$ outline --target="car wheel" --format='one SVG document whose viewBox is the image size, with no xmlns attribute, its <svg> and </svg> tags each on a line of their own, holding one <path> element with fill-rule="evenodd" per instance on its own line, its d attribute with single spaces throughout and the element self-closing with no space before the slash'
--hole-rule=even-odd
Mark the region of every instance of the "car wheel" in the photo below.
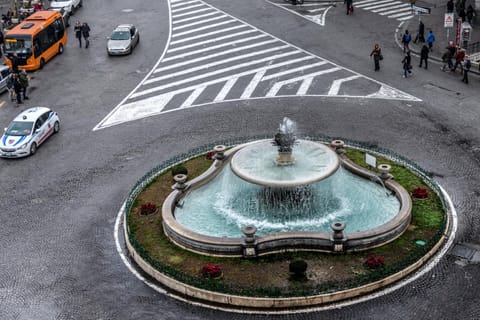
<svg viewBox="0 0 480 320">
<path fill-rule="evenodd" d="M 60 128 L 60 125 L 58 121 L 57 120 L 54 124 L 54 134 L 59 132 Z"/>
<path fill-rule="evenodd" d="M 36 143 L 32 143 L 30 149 L 30 155 L 34 155 L 36 153 L 37 147 Z"/>
<path fill-rule="evenodd" d="M 64 50 L 64 48 L 62 44 L 60 44 L 58 50 L 58 54 L 62 54 Z"/>
<path fill-rule="evenodd" d="M 40 64 L 39 68 L 42 69 L 43 69 L 44 65 L 45 65 L 45 61 L 43 57 L 42 59 L 41 57 Z"/>
</svg>

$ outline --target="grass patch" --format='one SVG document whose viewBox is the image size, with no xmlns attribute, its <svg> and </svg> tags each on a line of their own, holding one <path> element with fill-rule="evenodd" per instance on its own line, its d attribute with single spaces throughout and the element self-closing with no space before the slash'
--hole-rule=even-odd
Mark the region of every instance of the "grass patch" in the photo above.
<svg viewBox="0 0 480 320">
<path fill-rule="evenodd" d="M 141 203 L 152 202 L 160 207 L 170 192 L 174 181 L 170 170 L 158 177 L 141 192 L 133 203 L 127 219 L 130 232 L 130 240 L 146 260 L 160 271 L 188 284 L 215 291 L 252 296 L 294 296 L 324 293 L 353 287 L 383 278 L 413 263 L 438 241 L 446 218 L 440 199 L 420 178 L 402 166 L 381 157 L 377 157 L 377 162 L 390 164 L 396 181 L 410 192 L 417 187 L 428 188 L 430 196 L 426 200 L 413 200 L 412 221 L 410 227 L 401 237 L 381 247 L 363 252 L 338 255 L 313 252 L 290 252 L 265 256 L 254 259 L 210 257 L 193 253 L 176 246 L 163 233 L 160 209 L 156 214 L 146 215 L 137 214 Z M 308 281 L 296 282 L 289 281 L 288 264 L 294 259 L 302 259 L 307 262 L 308 268 L 306 273 Z M 189 180 L 197 177 L 213 163 L 202 155 L 182 164 L 188 171 Z M 205 279 L 201 277 L 200 271 L 206 263 L 220 264 L 224 274 L 222 280 Z M 372 272 L 364 267 L 365 258 L 372 253 L 383 256 L 386 265 L 384 269 Z M 369 167 L 364 160 L 364 152 L 347 148 L 347 156 L 360 166 Z M 415 241 L 420 239 L 426 242 L 426 246 L 419 246 Z"/>
</svg>

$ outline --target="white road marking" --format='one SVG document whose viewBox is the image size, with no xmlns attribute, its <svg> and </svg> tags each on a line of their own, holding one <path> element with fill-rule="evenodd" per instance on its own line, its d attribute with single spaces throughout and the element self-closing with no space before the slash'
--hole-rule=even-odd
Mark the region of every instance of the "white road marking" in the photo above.
<svg viewBox="0 0 480 320">
<path fill-rule="evenodd" d="M 169 13 L 170 27 L 181 16 L 190 26 L 182 29 L 170 28 L 168 42 L 160 58 L 148 74 L 93 130 L 97 130 L 126 122 L 181 109 L 226 101 L 235 101 L 245 99 L 256 99 L 307 95 L 312 96 L 345 97 L 421 101 L 415 97 L 315 55 L 258 29 L 199 0 L 191 3 L 196 6 L 187 10 L 188 6 L 183 6 L 181 13 Z M 202 24 L 189 24 L 191 22 L 204 20 L 206 18 L 192 19 L 197 14 L 223 18 L 230 23 L 224 29 L 212 20 Z M 179 39 L 179 34 L 186 36 Z M 176 5 L 183 2 L 175 1 Z M 288 89 L 282 90 L 285 85 Z M 203 4 L 204 8 L 197 5 Z"/>
<path fill-rule="evenodd" d="M 377 13 L 388 11 L 392 11 L 394 12 L 400 10 L 404 10 L 402 9 L 406 8 L 410 9 L 410 5 L 403 3 L 402 4 L 390 6 L 389 7 L 373 10 L 372 11 L 372 12 Z"/>
<path fill-rule="evenodd" d="M 189 34 L 194 33 L 198 33 L 196 32 L 201 31 L 207 29 L 211 29 L 222 25 L 229 24 L 235 22 L 235 20 L 231 19 L 229 20 L 223 21 L 218 23 L 205 26 L 195 29 L 174 34 L 172 37 L 180 37 Z"/>
<path fill-rule="evenodd" d="M 188 24 L 180 25 L 182 26 L 173 27 L 173 31 L 179 30 L 191 27 L 197 25 L 206 23 L 217 20 L 226 18 L 222 16 L 216 16 L 218 17 L 213 17 L 211 18 L 193 22 Z"/>
<path fill-rule="evenodd" d="M 275 84 L 266 95 L 267 97 L 271 97 L 275 96 L 278 92 L 284 85 L 294 83 L 312 77 L 312 78 L 316 76 L 334 72 L 341 70 L 341 68 L 337 67 L 333 67 L 335 68 L 332 68 L 301 76 L 286 80 L 280 81 L 276 83 Z"/>
<path fill-rule="evenodd" d="M 251 81 L 242 94 L 240 98 L 241 99 L 246 99 L 250 98 L 258 84 L 262 79 L 266 71 L 267 70 L 262 70 L 258 72 L 257 72 Z"/>
<path fill-rule="evenodd" d="M 360 8 L 364 9 L 369 8 L 371 9 L 381 4 L 387 3 L 391 3 L 393 1 L 391 0 L 383 0 L 381 1 L 377 1 L 373 3 L 359 4 L 358 3 L 356 4 L 355 5 L 356 8 Z"/>
<path fill-rule="evenodd" d="M 241 25 L 236 25 L 238 26 L 228 27 L 230 28 L 221 29 L 207 33 L 202 34 L 195 36 L 178 40 L 172 41 L 170 43 L 171 45 L 175 45 L 176 44 L 190 41 L 206 37 L 217 34 L 222 33 L 228 32 L 237 29 L 244 28 L 247 26 Z"/>
<path fill-rule="evenodd" d="M 227 95 L 235 84 L 238 79 L 238 77 L 236 77 L 228 80 L 223 87 L 216 97 L 215 96 L 214 102 L 219 102 L 224 101 Z"/>
<path fill-rule="evenodd" d="M 219 51 L 215 49 L 222 48 L 228 46 L 234 46 L 237 44 L 257 39 L 263 37 L 262 35 L 258 35 L 258 36 L 240 39 L 235 41 L 228 42 L 213 46 L 208 47 L 201 49 L 193 51 L 189 51 L 183 54 L 178 54 L 168 58 L 165 58 L 164 61 L 165 62 L 173 60 L 182 59 L 191 55 L 196 55 L 206 52 L 216 50 L 216 52 L 216 53 L 206 56 L 202 56 L 194 60 L 189 60 L 196 62 L 222 55 L 222 54 L 235 52 L 260 46 L 271 43 L 278 42 L 276 39 L 270 39 L 265 41 L 259 42 L 253 44 L 235 48 L 229 50 L 235 50 L 233 51 Z"/>
<path fill-rule="evenodd" d="M 173 25 L 194 20 L 198 20 L 198 19 L 210 16 L 219 14 L 218 12 L 212 11 L 212 12 L 200 15 L 195 15 L 197 16 L 182 19 L 178 19 L 172 22 Z"/>
<path fill-rule="evenodd" d="M 319 25 L 324 26 L 325 24 L 325 17 L 329 9 L 333 7 L 332 3 L 305 3 L 301 5 L 296 5 L 274 2 L 276 1 L 265 0 L 275 6 L 306 19 L 311 21 Z M 301 13 L 296 10 L 301 9 L 305 7 L 306 8 L 310 7 L 318 9 L 306 9 L 307 12 L 311 13 L 324 12 L 318 15 L 310 15 Z"/>
<path fill-rule="evenodd" d="M 389 15 L 398 13 L 402 12 L 406 12 L 406 13 L 410 12 L 411 9 L 410 6 L 405 6 L 407 7 L 396 9 L 397 10 L 386 11 L 388 12 L 384 12 L 378 13 L 381 15 Z"/>
<path fill-rule="evenodd" d="M 334 80 L 332 84 L 328 93 L 329 96 L 333 96 L 338 95 L 338 93 L 342 84 L 349 81 L 354 80 L 359 78 L 359 75 L 354 75 L 346 78 Z"/>
</svg>

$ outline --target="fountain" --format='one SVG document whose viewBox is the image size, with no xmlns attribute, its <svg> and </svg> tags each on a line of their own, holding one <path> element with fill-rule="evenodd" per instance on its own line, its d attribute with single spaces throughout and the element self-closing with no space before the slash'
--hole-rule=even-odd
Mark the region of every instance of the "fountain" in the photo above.
<svg viewBox="0 0 480 320">
<path fill-rule="evenodd" d="M 343 252 L 365 250 L 391 241 L 403 233 L 409 224 L 411 213 L 411 200 L 407 192 L 391 178 L 388 165 L 380 165 L 381 175 L 355 165 L 345 156 L 342 141 L 336 140 L 329 146 L 319 142 L 297 139 L 294 122 L 285 117 L 273 139 L 260 140 L 236 146 L 228 150 L 223 146 L 216 146 L 219 155 L 208 171 L 195 179 L 179 184 L 178 180 L 184 181 L 186 177 L 177 177 L 174 190 L 165 201 L 162 211 L 164 232 L 173 241 L 185 248 L 205 254 L 251 257 L 286 250 L 313 250 L 329 252 Z"/>
</svg>

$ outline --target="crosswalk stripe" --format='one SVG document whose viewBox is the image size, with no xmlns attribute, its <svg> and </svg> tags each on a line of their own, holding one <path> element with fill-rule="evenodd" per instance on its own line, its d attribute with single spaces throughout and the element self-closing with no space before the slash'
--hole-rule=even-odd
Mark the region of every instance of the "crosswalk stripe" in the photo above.
<svg viewBox="0 0 480 320">
<path fill-rule="evenodd" d="M 247 30 L 235 33 L 231 33 L 224 36 L 218 37 L 203 41 L 196 42 L 191 44 L 173 48 L 168 50 L 169 53 L 175 52 L 198 46 L 202 46 L 209 43 L 215 42 L 219 42 L 223 40 L 231 38 L 250 33 L 254 33 L 258 31 L 251 29 L 250 29 L 248 30 Z M 264 37 L 267 35 L 262 34 L 260 36 Z"/>
<path fill-rule="evenodd" d="M 229 42 L 225 43 L 222 43 L 218 45 L 184 53 L 185 54 L 173 55 L 175 56 L 165 58 L 163 61 L 167 62 L 173 60 L 181 59 L 188 56 L 206 52 L 214 50 L 228 46 L 237 45 L 237 44 L 249 41 L 260 38 L 260 35 L 255 37 L 251 37 Z M 262 45 L 277 42 L 279 41 L 275 39 L 270 39 L 265 41 L 255 43 L 234 48 L 235 49 L 230 49 L 229 53 L 251 48 Z M 192 61 L 202 61 L 205 57 L 210 58 L 223 54 L 227 51 L 222 51 L 208 56 L 203 56 L 197 59 L 199 60 L 189 60 Z"/>
<path fill-rule="evenodd" d="M 400 11 L 406 9 L 408 10 L 409 9 L 411 10 L 409 5 L 404 3 L 402 4 L 396 5 L 388 7 L 375 10 L 372 10 L 372 12 L 381 14 L 384 12 L 391 12 Z"/>
<path fill-rule="evenodd" d="M 414 15 L 409 15 L 409 16 L 398 18 L 396 19 L 402 21 L 404 20 L 408 20 L 414 17 L 412 16 Z M 397 15 L 395 16 L 399 16 L 401 15 Z M 389 17 L 394 17 L 392 16 L 391 16 Z"/>
<path fill-rule="evenodd" d="M 381 15 L 389 15 L 389 18 L 391 14 L 401 13 L 402 16 L 404 14 L 401 12 L 405 12 L 409 14 L 411 13 L 410 10 L 411 10 L 410 6 L 407 7 L 395 10 L 384 12 L 378 13 Z"/>
<path fill-rule="evenodd" d="M 258 55 L 263 55 L 263 54 L 288 48 L 290 47 L 288 45 L 280 46 L 258 51 L 250 52 L 246 54 L 227 58 L 228 59 L 218 60 L 214 62 L 197 66 L 192 68 L 168 74 L 148 80 L 147 84 L 152 82 L 161 81 L 166 79 L 175 77 L 199 71 L 204 69 L 208 69 L 213 67 L 219 65 L 238 60 L 240 60 Z M 257 63 L 255 60 L 251 60 L 243 64 L 237 65 L 236 64 L 235 68 L 243 66 L 246 66 Z M 270 59 L 269 57 L 258 60 L 261 62 L 264 62 L 264 59 Z M 231 67 L 225 69 L 231 70 Z"/>
<path fill-rule="evenodd" d="M 395 1 L 390 3 L 381 5 L 376 7 L 374 10 L 369 10 L 372 12 L 376 13 L 383 10 L 388 10 L 394 8 L 400 4 L 401 6 L 405 5 L 398 1 Z"/>
<path fill-rule="evenodd" d="M 236 21 L 232 19 L 228 19 L 230 20 L 223 21 L 218 23 L 212 24 L 195 29 L 190 30 L 177 33 L 173 35 L 172 34 L 172 38 L 175 38 L 183 36 L 188 34 L 195 33 L 206 29 L 210 29 L 227 24 L 233 23 Z"/>
<path fill-rule="evenodd" d="M 202 94 L 206 87 L 205 85 L 194 90 L 190 95 L 184 102 L 180 107 L 180 109 L 187 107 L 190 107 L 198 97 Z"/>
<path fill-rule="evenodd" d="M 195 20 L 206 17 L 213 15 L 217 15 L 220 13 L 213 11 L 208 13 L 200 15 L 199 15 L 192 17 L 181 19 L 179 19 L 172 21 L 172 24 L 177 24 L 190 21 Z"/>
<path fill-rule="evenodd" d="M 207 37 L 211 35 L 219 34 L 220 33 L 224 33 L 233 30 L 242 28 L 246 28 L 246 26 L 244 25 L 239 25 L 235 26 L 223 29 L 216 30 L 211 32 L 205 33 L 187 38 L 172 41 L 169 43 L 174 45 L 180 43 L 187 42 L 201 38 Z"/>
<path fill-rule="evenodd" d="M 370 10 L 380 8 L 387 6 L 389 6 L 393 3 L 396 4 L 391 0 L 386 0 L 384 1 L 380 1 L 375 4 L 376 5 L 370 6 L 363 6 L 362 9 L 366 10 Z"/>
<path fill-rule="evenodd" d="M 323 70 L 293 78 L 277 82 L 270 90 L 267 94 L 266 97 L 271 97 L 276 96 L 278 92 L 284 85 L 293 83 L 301 81 L 310 77 L 314 77 L 316 76 L 334 72 L 341 70 L 342 69 L 338 67 L 334 67 L 329 69 Z"/>
<path fill-rule="evenodd" d="M 354 75 L 352 76 L 340 79 L 337 79 L 333 81 L 331 86 L 327 95 L 332 96 L 338 95 L 338 93 L 342 84 L 345 82 L 357 79 L 359 78 L 359 75 Z"/>
<path fill-rule="evenodd" d="M 264 76 L 266 70 L 262 70 L 258 72 L 257 72 L 245 89 L 240 98 L 241 99 L 246 99 L 250 98 L 254 91 L 257 86 Z"/>
<path fill-rule="evenodd" d="M 184 8 L 178 8 L 180 9 L 173 8 L 172 11 L 173 14 L 184 11 L 189 10 L 189 9 L 203 6 L 205 5 L 203 3 L 199 3 L 199 4 L 194 5 Z"/>
<path fill-rule="evenodd" d="M 381 4 L 385 3 L 392 2 L 392 0 L 380 0 L 382 1 L 377 1 L 373 3 L 357 4 L 356 3 L 355 7 L 364 9 L 364 8 L 373 8 L 378 5 Z M 367 10 L 369 9 L 366 9 Z"/>
<path fill-rule="evenodd" d="M 193 3 L 198 3 L 198 0 L 193 0 L 191 1 L 181 2 L 177 4 L 172 4 L 171 7 L 174 8 L 175 8 L 187 5 Z"/>
<path fill-rule="evenodd" d="M 227 95 L 233 87 L 237 81 L 239 77 L 235 77 L 228 80 L 222 88 L 216 97 L 215 96 L 214 102 L 217 102 L 224 101 Z"/>
<path fill-rule="evenodd" d="M 191 27 L 197 25 L 202 24 L 213 21 L 221 19 L 222 19 L 226 18 L 222 16 L 216 16 L 218 17 L 213 17 L 211 18 L 193 22 L 188 24 L 181 25 L 181 26 L 174 27 L 171 29 L 175 31 Z"/>
<path fill-rule="evenodd" d="M 300 50 L 294 50 L 287 52 L 256 60 L 250 61 L 240 64 L 236 64 L 232 66 L 225 68 L 219 69 L 205 74 L 201 74 L 193 77 L 176 82 L 167 84 L 165 88 L 176 85 L 185 83 L 212 76 L 223 73 L 229 71 L 246 67 L 253 65 L 251 64 L 256 64 L 288 56 L 293 55 L 300 53 Z M 145 84 L 149 84 L 163 80 L 164 77 L 156 77 L 145 81 Z M 198 67 L 204 67 L 203 65 Z"/>
<path fill-rule="evenodd" d="M 290 69 L 280 72 L 272 74 L 263 78 L 264 81 L 270 80 L 276 78 L 292 73 L 299 72 L 297 71 L 302 71 L 309 68 L 313 68 L 319 66 L 327 64 L 327 62 L 325 61 L 321 61 L 313 64 L 304 65 L 296 68 Z"/>
<path fill-rule="evenodd" d="M 355 6 L 358 7 L 358 5 L 360 5 L 366 3 L 371 3 L 377 1 L 375 0 L 363 0 L 365 1 L 361 1 L 355 2 Z"/>
<path fill-rule="evenodd" d="M 305 95 L 310 87 L 313 81 L 314 77 L 312 76 L 313 77 L 309 77 L 303 80 L 301 84 L 296 93 L 296 95 Z"/>
<path fill-rule="evenodd" d="M 204 8 L 188 12 L 180 14 L 175 14 L 173 17 L 174 19 L 185 16 L 188 16 L 201 12 L 213 10 L 211 8 L 207 7 L 208 8 Z"/>
</svg>

